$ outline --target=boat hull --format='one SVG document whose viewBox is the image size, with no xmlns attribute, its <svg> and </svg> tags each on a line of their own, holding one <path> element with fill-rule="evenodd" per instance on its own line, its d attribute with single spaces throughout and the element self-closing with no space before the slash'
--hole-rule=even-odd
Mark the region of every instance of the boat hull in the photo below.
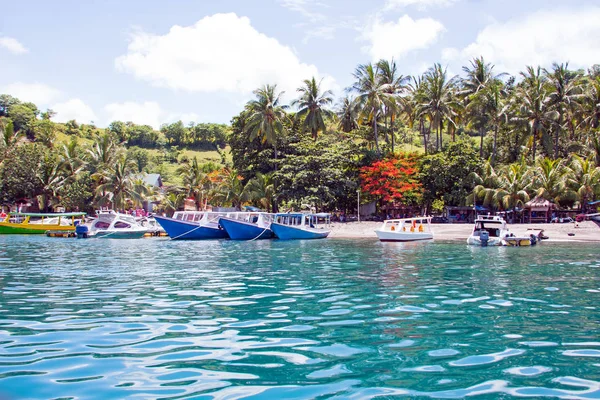
<svg viewBox="0 0 600 400">
<path fill-rule="evenodd" d="M 223 229 L 220 229 L 218 224 L 211 224 L 203 226 L 198 225 L 198 223 L 192 223 L 171 218 L 166 217 L 154 216 L 155 220 L 160 224 L 172 240 L 195 240 L 218 239 L 228 238 L 227 232 Z"/>
<path fill-rule="evenodd" d="M 329 235 L 330 231 L 326 230 L 309 229 L 305 228 L 297 227 L 276 223 L 271 223 L 271 229 L 277 238 L 283 240 L 297 240 L 320 239 L 325 238 Z"/>
<path fill-rule="evenodd" d="M 219 222 L 219 223 L 227 233 L 232 240 L 260 240 L 273 238 L 273 231 L 268 228 L 263 228 L 251 223 L 222 217 Z"/>
<path fill-rule="evenodd" d="M 490 237 L 487 246 L 501 246 L 503 245 L 502 240 L 501 238 L 497 237 Z M 476 237 L 472 236 L 467 239 L 467 244 L 469 245 L 482 246 L 482 242 L 479 237 Z"/>
<path fill-rule="evenodd" d="M 406 242 L 417 241 L 432 240 L 434 235 L 430 232 L 398 232 L 384 231 L 376 230 L 375 232 L 381 242 Z"/>
<path fill-rule="evenodd" d="M 147 232 L 143 230 L 138 231 L 97 231 L 93 234 L 89 236 L 92 238 L 105 239 L 136 239 L 143 238 Z"/>
<path fill-rule="evenodd" d="M 26 224 L 0 223 L 0 234 L 44 234 L 48 231 L 65 231 L 74 232 L 76 227 L 70 226 L 35 224 Z"/>
</svg>

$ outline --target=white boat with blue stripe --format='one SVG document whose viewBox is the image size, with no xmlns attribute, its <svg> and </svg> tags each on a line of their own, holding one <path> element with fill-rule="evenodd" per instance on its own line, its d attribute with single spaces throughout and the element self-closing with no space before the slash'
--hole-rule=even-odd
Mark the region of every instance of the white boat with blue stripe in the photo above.
<svg viewBox="0 0 600 400">
<path fill-rule="evenodd" d="M 314 214 L 302 213 L 281 213 L 274 216 L 274 221 L 271 225 L 271 229 L 277 238 L 283 240 L 312 239 L 317 239 L 326 238 L 330 233 L 330 214 L 326 213 L 318 213 Z"/>
</svg>

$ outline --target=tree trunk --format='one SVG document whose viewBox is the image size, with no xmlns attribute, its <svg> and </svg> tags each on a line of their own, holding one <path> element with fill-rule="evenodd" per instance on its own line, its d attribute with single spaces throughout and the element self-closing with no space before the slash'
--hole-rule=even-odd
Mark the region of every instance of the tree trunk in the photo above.
<svg viewBox="0 0 600 400">
<path fill-rule="evenodd" d="M 373 110 L 373 121 L 374 137 L 377 155 L 379 156 L 381 155 L 378 143 L 378 135 L 377 126 L 376 111 L 374 107 Z"/>
<path fill-rule="evenodd" d="M 391 119 L 390 123 L 390 127 L 391 133 L 390 131 L 391 137 L 391 151 L 393 155 L 394 153 L 394 121 L 395 120 Z"/>
<path fill-rule="evenodd" d="M 532 145 L 532 161 L 535 162 L 536 153 L 537 137 L 537 128 L 535 128 L 535 124 L 533 128 L 532 126 L 532 136 L 533 140 Z"/>
<path fill-rule="evenodd" d="M 443 147 L 443 143 L 442 132 L 441 125 L 442 127 L 441 120 L 438 124 L 438 129 L 439 143 L 439 147 L 438 151 L 441 151 Z"/>
<path fill-rule="evenodd" d="M 554 159 L 558 159 L 559 145 L 560 134 L 562 127 L 563 114 L 562 109 L 559 113 L 559 118 L 556 131 L 555 133 L 554 144 Z"/>
<path fill-rule="evenodd" d="M 275 176 L 273 176 L 273 193 L 274 193 L 272 206 L 274 214 L 278 212 L 277 195 L 276 197 L 277 189 L 277 182 Z M 275 174 L 277 171 L 277 161 L 278 154 L 276 144 L 274 146 L 274 158 L 275 162 L 274 166 Z"/>
<path fill-rule="evenodd" d="M 484 134 L 484 130 L 483 126 L 481 127 L 480 128 L 480 158 L 483 158 L 483 148 Z"/>
<path fill-rule="evenodd" d="M 497 123 L 494 128 L 494 137 L 493 144 L 492 160 L 491 162 L 493 166 L 496 158 L 497 144 L 498 127 Z"/>
</svg>

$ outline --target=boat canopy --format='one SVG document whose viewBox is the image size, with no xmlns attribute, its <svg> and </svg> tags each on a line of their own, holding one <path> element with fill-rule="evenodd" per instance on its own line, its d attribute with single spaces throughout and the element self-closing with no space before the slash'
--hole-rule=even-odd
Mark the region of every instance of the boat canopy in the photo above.
<svg viewBox="0 0 600 400">
<path fill-rule="evenodd" d="M 13 212 L 8 213 L 13 216 L 18 216 L 41 217 L 76 217 L 85 216 L 86 214 L 85 212 L 81 212 L 61 213 L 27 213 Z"/>
</svg>

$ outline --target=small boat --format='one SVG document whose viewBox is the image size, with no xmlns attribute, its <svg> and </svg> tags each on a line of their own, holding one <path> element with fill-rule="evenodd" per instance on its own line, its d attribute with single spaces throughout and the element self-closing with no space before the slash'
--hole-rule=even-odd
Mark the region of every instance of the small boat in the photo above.
<svg viewBox="0 0 600 400">
<path fill-rule="evenodd" d="M 489 246 L 529 246 L 534 245 L 539 241 L 537 236 L 532 234 L 525 236 L 517 236 L 510 231 L 505 220 L 499 216 L 478 216 L 475 221 L 474 229 L 471 235 L 467 240 L 467 244 L 484 247 Z"/>
<path fill-rule="evenodd" d="M 147 229 L 147 233 L 146 233 L 145 237 L 159 237 L 168 236 L 164 228 L 158 223 L 154 217 L 150 216 L 145 216 L 147 217 L 136 218 L 136 222 Z"/>
<path fill-rule="evenodd" d="M 81 212 L 65 213 L 20 213 L 9 213 L 4 216 L 0 222 L 0 234 L 43 234 L 54 231 L 66 231 L 74 232 L 77 224 L 85 217 L 86 213 Z"/>
<path fill-rule="evenodd" d="M 240 212 L 233 215 L 226 216 L 219 218 L 219 223 L 227 233 L 231 240 L 256 240 L 273 238 L 273 232 L 270 228 L 273 217 L 273 214 L 261 212 Z"/>
<path fill-rule="evenodd" d="M 112 210 L 101 210 L 97 212 L 97 218 L 93 219 L 90 223 L 77 226 L 76 230 L 77 238 L 98 238 L 121 239 L 135 239 L 144 237 L 148 230 L 136 222 L 134 217 L 128 214 L 124 214 L 118 213 Z"/>
<path fill-rule="evenodd" d="M 271 225 L 271 229 L 276 237 L 282 240 L 305 239 L 316 239 L 325 238 L 330 234 L 331 230 L 319 226 L 320 223 L 328 227 L 330 224 L 330 214 L 326 213 L 311 214 L 299 213 L 283 213 L 274 215 L 274 220 Z"/>
<path fill-rule="evenodd" d="M 374 231 L 381 242 L 403 242 L 427 240 L 433 239 L 433 233 L 431 229 L 431 217 L 414 217 L 416 218 L 395 219 L 385 220 L 380 228 Z"/>
<path fill-rule="evenodd" d="M 155 215 L 154 218 L 166 232 L 172 240 L 192 240 L 215 239 L 228 238 L 227 232 L 219 225 L 219 218 L 227 214 L 198 211 L 179 211 L 174 214 L 172 218 Z"/>
</svg>

